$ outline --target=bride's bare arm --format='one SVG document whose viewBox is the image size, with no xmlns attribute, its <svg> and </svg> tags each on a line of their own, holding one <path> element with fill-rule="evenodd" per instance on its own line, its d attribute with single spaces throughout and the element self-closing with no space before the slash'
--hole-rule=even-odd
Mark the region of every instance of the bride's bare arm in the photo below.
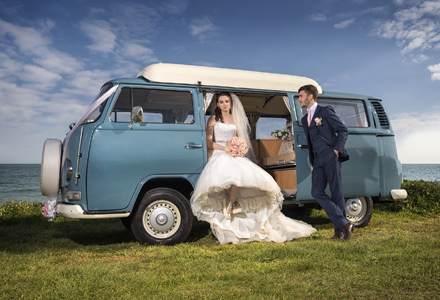
<svg viewBox="0 0 440 300">
<path fill-rule="evenodd" d="M 206 131 L 207 141 L 207 146 L 209 149 L 216 150 L 225 150 L 225 147 L 217 144 L 213 141 L 214 131 L 214 126 L 216 123 L 215 118 L 216 117 L 212 116 L 208 119 Z"/>
</svg>

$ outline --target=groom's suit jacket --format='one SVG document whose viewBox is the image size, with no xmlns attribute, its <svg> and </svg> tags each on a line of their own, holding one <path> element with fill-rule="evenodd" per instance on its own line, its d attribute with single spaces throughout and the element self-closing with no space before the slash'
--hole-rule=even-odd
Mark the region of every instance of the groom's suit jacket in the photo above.
<svg viewBox="0 0 440 300">
<path fill-rule="evenodd" d="M 348 160 L 349 156 L 345 148 L 345 144 L 348 137 L 348 130 L 335 113 L 333 107 L 329 106 L 322 106 L 318 105 L 312 118 L 309 129 L 307 122 L 308 113 L 302 119 L 303 127 L 308 141 L 309 157 L 311 165 L 313 165 L 315 154 L 319 154 L 322 150 L 322 149 L 329 148 L 339 151 L 339 161 L 342 162 Z M 322 138 L 315 139 L 315 148 L 312 144 L 310 133 L 317 134 Z M 320 123 L 321 124 L 317 124 L 316 120 Z"/>
</svg>

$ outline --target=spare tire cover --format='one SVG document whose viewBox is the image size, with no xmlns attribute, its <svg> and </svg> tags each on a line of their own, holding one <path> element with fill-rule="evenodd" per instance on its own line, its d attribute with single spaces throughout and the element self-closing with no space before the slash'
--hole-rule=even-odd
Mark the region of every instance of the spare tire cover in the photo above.
<svg viewBox="0 0 440 300">
<path fill-rule="evenodd" d="M 59 187 L 61 170 L 60 171 L 61 160 L 62 142 L 57 139 L 47 139 L 44 144 L 43 148 L 41 166 L 41 175 L 40 184 L 42 195 L 47 196 L 57 196 L 59 191 Z"/>
</svg>

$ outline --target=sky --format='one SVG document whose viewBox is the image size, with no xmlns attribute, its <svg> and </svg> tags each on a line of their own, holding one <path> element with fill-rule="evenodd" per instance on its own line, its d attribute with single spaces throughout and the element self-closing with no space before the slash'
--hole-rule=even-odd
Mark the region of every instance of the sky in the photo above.
<svg viewBox="0 0 440 300">
<path fill-rule="evenodd" d="M 402 163 L 440 163 L 440 1 L 408 0 L 239 0 L 145 0 L 139 1 L 67 0 L 0 0 L 0 163 L 40 163 L 43 144 L 48 137 L 63 140 L 69 130 L 68 126 L 80 118 L 105 82 L 114 78 L 135 77 L 144 66 L 157 62 L 187 64 L 305 76 L 315 79 L 324 90 L 362 94 L 381 98 L 395 132 L 399 158 Z"/>
</svg>

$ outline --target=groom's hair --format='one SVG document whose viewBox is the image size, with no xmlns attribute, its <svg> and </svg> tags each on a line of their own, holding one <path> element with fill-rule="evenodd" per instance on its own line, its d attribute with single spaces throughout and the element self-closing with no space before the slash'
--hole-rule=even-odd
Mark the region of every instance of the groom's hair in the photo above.
<svg viewBox="0 0 440 300">
<path fill-rule="evenodd" d="M 315 101 L 317 100 L 318 92 L 318 88 L 317 90 L 316 86 L 309 84 L 310 85 L 305 85 L 301 87 L 298 89 L 298 93 L 302 91 L 305 91 L 308 95 L 312 94 Z"/>
</svg>

